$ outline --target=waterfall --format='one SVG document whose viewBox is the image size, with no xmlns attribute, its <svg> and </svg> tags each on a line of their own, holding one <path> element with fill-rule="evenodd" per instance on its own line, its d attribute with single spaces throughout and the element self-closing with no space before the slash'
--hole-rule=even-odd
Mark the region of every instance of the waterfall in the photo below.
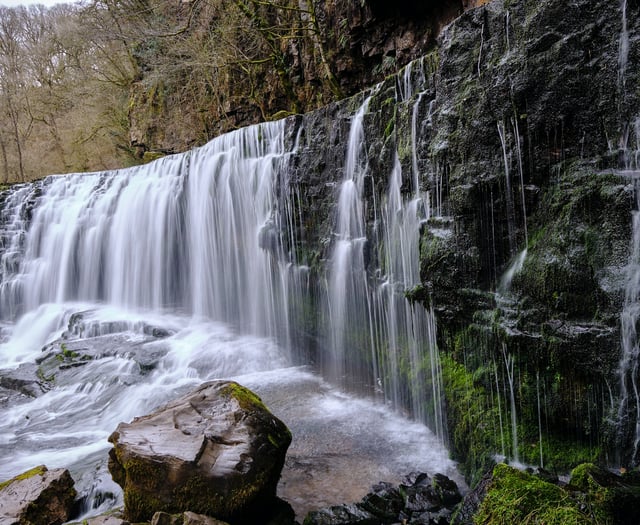
<svg viewBox="0 0 640 525">
<path fill-rule="evenodd" d="M 515 253 L 516 243 L 516 222 L 510 170 L 510 158 L 508 151 L 506 137 L 506 131 L 504 122 L 500 121 L 497 124 L 497 128 L 502 148 L 505 177 L 505 186 L 507 209 L 507 222 L 508 230 L 509 252 L 511 254 Z"/>
<path fill-rule="evenodd" d="M 4 206 L 5 221 L 22 234 L 14 242 L 23 242 L 20 265 L 15 267 L 17 246 L 3 254 L 2 305 L 22 305 L 21 312 L 33 310 L 42 304 L 72 301 L 103 302 L 126 308 L 156 310 L 175 308 L 197 316 L 228 322 L 245 332 L 276 337 L 286 332 L 288 265 L 281 252 L 280 221 L 274 185 L 286 159 L 283 142 L 283 121 L 250 128 L 224 136 L 191 153 L 162 159 L 147 166 L 111 172 L 51 177 L 33 186 L 38 193 L 27 232 L 20 224 L 20 210 Z M 10 309 L 2 312 L 4 318 L 16 315 Z M 22 198 L 17 191 L 11 198 Z"/>
<path fill-rule="evenodd" d="M 636 177 L 634 184 L 636 207 L 632 214 L 632 229 L 631 252 L 626 271 L 625 297 L 623 310 L 621 314 L 621 338 L 622 354 L 619 366 L 620 392 L 620 399 L 618 413 L 618 425 L 623 433 L 628 432 L 633 440 L 633 448 L 630 459 L 633 464 L 637 464 L 640 445 L 640 396 L 639 369 L 640 349 L 637 330 L 637 324 L 640 317 L 640 190 Z M 623 443 L 627 439 L 622 437 Z"/>
<path fill-rule="evenodd" d="M 619 44 L 618 61 L 618 79 L 619 89 L 621 93 L 624 93 L 626 81 L 626 71 L 628 62 L 629 50 L 629 36 L 627 14 L 627 0 L 621 0 L 621 28 Z"/>
<path fill-rule="evenodd" d="M 195 150 L 129 169 L 50 177 L 6 191 L 0 201 L 0 374 L 37 373 L 44 390 L 32 399 L 18 399 L 0 417 L 0 478 L 9 477 L 39 461 L 53 467 L 70 464 L 86 497 L 104 503 L 104 494 L 117 493 L 106 471 L 106 438 L 119 422 L 141 415 L 199 383 L 216 378 L 239 378 L 282 410 L 317 426 L 315 406 L 321 396 L 346 430 L 357 433 L 376 452 L 382 445 L 402 451 L 402 461 L 384 457 L 385 463 L 402 470 L 416 469 L 403 461 L 436 464 L 446 457 L 441 381 L 434 312 L 408 300 L 404 294 L 419 284 L 419 232 L 430 216 L 429 196 L 419 190 L 417 107 L 424 99 L 422 92 L 416 96 L 413 82 L 425 83 L 422 71 L 407 73 L 403 95 L 411 124 L 412 168 L 408 185 L 397 157 L 390 172 L 378 175 L 387 187 L 377 194 L 368 160 L 365 127 L 372 91 L 352 117 L 342 177 L 327 215 L 332 221 L 332 234 L 327 233 L 326 261 L 312 262 L 299 255 L 306 224 L 304 196 L 290 166 L 302 162 L 298 142 L 307 133 L 301 120 L 293 119 L 257 125 L 226 134 Z M 343 407 L 361 389 L 382 399 L 381 407 L 427 423 L 433 431 L 416 441 L 406 419 L 379 429 L 382 437 L 370 432 L 374 408 L 354 415 Z M 316 363 L 329 381 L 344 388 L 340 395 L 316 378 Z M 289 390 L 301 384 L 310 392 L 291 396 Z M 449 461 L 424 470 L 451 471 Z M 294 398 L 306 408 L 285 408 Z M 80 363 L 64 361 L 82 355 Z"/>
<path fill-rule="evenodd" d="M 374 339 L 369 285 L 365 260 L 366 237 L 363 194 L 364 178 L 367 173 L 363 120 L 371 98 L 370 94 L 353 117 L 350 129 L 344 172 L 344 179 L 340 187 L 338 196 L 336 225 L 334 233 L 335 238 L 328 279 L 328 302 L 329 332 L 331 353 L 329 365 L 330 373 L 334 380 L 346 382 L 345 373 L 350 377 L 363 376 L 360 372 L 352 367 L 358 367 L 360 360 L 351 352 L 361 350 L 367 353 L 373 351 Z M 351 358 L 357 364 L 350 364 Z"/>
<path fill-rule="evenodd" d="M 507 352 L 506 345 L 503 344 L 502 350 L 509 387 L 510 408 L 512 440 L 512 459 L 517 465 L 519 462 L 519 450 L 518 437 L 517 420 L 515 394 L 514 360 L 514 356 Z"/>
<path fill-rule="evenodd" d="M 385 278 L 377 290 L 375 303 L 378 307 L 378 316 L 383 320 L 383 327 L 387 336 L 388 348 L 382 347 L 378 353 L 383 363 L 387 360 L 391 373 L 386 375 L 391 377 L 393 384 L 391 390 L 394 403 L 402 405 L 404 387 L 402 381 L 410 383 L 412 390 L 410 394 L 413 413 L 428 423 L 437 436 L 444 439 L 445 433 L 442 404 L 443 394 L 436 337 L 436 322 L 433 310 L 411 303 L 402 294 L 419 284 L 419 260 L 418 245 L 421 225 L 428 219 L 428 206 L 420 196 L 403 200 L 400 192 L 402 171 L 396 156 L 395 166 L 383 210 L 385 228 L 383 237 Z M 408 362 L 409 374 L 403 377 L 399 372 L 401 361 Z M 429 399 L 433 406 L 429 409 L 425 403 Z M 427 367 L 426 373 L 421 371 Z"/>
</svg>

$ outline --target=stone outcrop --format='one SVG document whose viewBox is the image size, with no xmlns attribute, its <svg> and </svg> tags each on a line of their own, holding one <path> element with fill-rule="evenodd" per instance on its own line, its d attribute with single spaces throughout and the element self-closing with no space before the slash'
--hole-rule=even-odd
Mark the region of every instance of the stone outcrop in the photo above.
<svg viewBox="0 0 640 525">
<path fill-rule="evenodd" d="M 277 485 L 291 436 L 285 425 L 268 411 L 256 395 L 234 382 L 219 381 L 207 383 L 149 415 L 137 418 L 132 423 L 121 423 L 109 439 L 115 447 L 110 451 L 109 468 L 115 481 L 124 488 L 125 518 L 131 521 L 150 520 L 154 513 L 161 511 L 172 514 L 188 511 L 235 523 L 251 523 L 258 514 L 262 519 L 274 506 Z"/>
<path fill-rule="evenodd" d="M 43 466 L 38 466 L 5 482 L 0 483 L 0 522 L 4 525 L 58 525 L 68 521 L 73 507 L 76 494 L 74 487 L 74 482 L 68 470 L 64 469 L 56 469 L 50 470 Z"/>
<path fill-rule="evenodd" d="M 400 484 L 396 486 L 384 481 L 373 486 L 371 491 L 358 503 L 334 506 L 310 512 L 304 519 L 304 525 L 377 525 L 401 523 L 410 523 L 416 525 L 437 525 L 448 523 L 456 506 L 462 499 L 456 483 L 440 473 L 431 477 L 424 473 L 412 473 Z"/>
</svg>

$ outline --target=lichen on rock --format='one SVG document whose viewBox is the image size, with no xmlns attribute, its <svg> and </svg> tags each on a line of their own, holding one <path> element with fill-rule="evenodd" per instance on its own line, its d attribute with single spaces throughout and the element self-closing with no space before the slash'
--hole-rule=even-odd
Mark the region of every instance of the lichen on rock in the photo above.
<svg viewBox="0 0 640 525">
<path fill-rule="evenodd" d="M 0 484 L 0 522 L 13 525 L 58 525 L 68 521 L 71 513 L 76 495 L 74 487 L 74 482 L 68 470 L 64 469 L 56 469 L 50 470 L 43 464 Z"/>
</svg>

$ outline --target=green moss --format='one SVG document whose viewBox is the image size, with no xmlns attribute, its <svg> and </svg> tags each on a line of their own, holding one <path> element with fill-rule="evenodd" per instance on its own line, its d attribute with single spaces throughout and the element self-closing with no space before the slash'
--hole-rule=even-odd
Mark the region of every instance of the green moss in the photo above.
<svg viewBox="0 0 640 525">
<path fill-rule="evenodd" d="M 0 483 L 0 490 L 1 490 L 15 482 L 31 478 L 35 476 L 40 476 L 44 474 L 48 470 L 45 465 L 40 465 L 22 473 L 16 476 L 9 480 Z"/>
<path fill-rule="evenodd" d="M 512 525 L 516 523 L 548 525 L 562 525 L 599 523 L 593 521 L 578 509 L 578 504 L 568 492 L 557 486 L 542 480 L 534 476 L 503 464 L 498 464 L 493 471 L 493 477 L 486 496 L 473 522 L 477 525 Z"/>
<path fill-rule="evenodd" d="M 160 461 L 144 460 L 137 457 L 124 462 L 123 466 L 126 472 L 127 479 L 148 491 L 162 490 L 164 480 L 169 473 L 167 465 Z"/>
<path fill-rule="evenodd" d="M 124 493 L 124 498 L 125 510 L 124 514 L 127 520 L 131 522 L 141 522 L 151 520 L 154 513 L 159 511 L 172 512 L 169 505 L 161 500 L 146 493 L 141 493 L 134 487 L 127 487 Z"/>
<path fill-rule="evenodd" d="M 565 441 L 550 435 L 544 435 L 542 439 L 542 445 L 544 465 L 544 469 L 554 472 L 566 473 L 581 463 L 597 461 L 601 454 L 601 450 L 599 446 L 593 446 L 575 441 Z M 540 444 L 536 435 L 533 439 L 523 439 L 519 450 L 521 460 L 526 464 L 538 464 L 540 459 Z M 530 434 L 536 434 L 538 431 L 536 427 Z"/>
<path fill-rule="evenodd" d="M 472 374 L 461 364 L 457 362 L 449 355 L 442 355 L 441 360 L 442 376 L 446 402 L 451 451 L 454 458 L 461 461 L 460 467 L 470 484 L 474 485 L 494 463 L 493 457 L 500 449 L 500 431 L 496 426 L 499 420 L 499 415 L 490 398 L 490 393 L 475 381 Z"/>
<path fill-rule="evenodd" d="M 598 523 L 638 523 L 640 519 L 640 480 L 635 476 L 619 476 L 592 463 L 585 463 L 577 467 L 572 471 L 569 485 L 571 489 L 581 491 L 583 495 L 582 504 Z"/>
<path fill-rule="evenodd" d="M 38 367 L 38 369 L 36 373 L 39 380 L 40 380 L 44 382 L 50 383 L 54 382 L 55 378 L 55 374 L 51 374 L 47 376 L 41 367 Z"/>
<path fill-rule="evenodd" d="M 269 116 L 268 120 L 272 121 L 279 120 L 280 120 L 289 116 L 295 115 L 297 113 L 287 110 L 281 110 L 276 112 Z"/>
<path fill-rule="evenodd" d="M 391 137 L 395 129 L 396 121 L 397 106 L 394 106 L 394 109 L 392 117 L 388 120 L 387 124 L 384 131 L 384 138 L 387 139 Z"/>
<path fill-rule="evenodd" d="M 77 358 L 80 354 L 67 348 L 67 347 L 63 342 L 60 346 L 62 353 L 57 356 L 58 358 L 61 354 L 63 358 L 71 360 Z"/>
<path fill-rule="evenodd" d="M 268 412 L 268 409 L 257 395 L 250 390 L 234 382 L 229 382 L 230 383 L 220 391 L 220 394 L 224 396 L 233 398 L 237 400 L 241 408 L 248 411 L 255 410 L 263 410 Z"/>
</svg>

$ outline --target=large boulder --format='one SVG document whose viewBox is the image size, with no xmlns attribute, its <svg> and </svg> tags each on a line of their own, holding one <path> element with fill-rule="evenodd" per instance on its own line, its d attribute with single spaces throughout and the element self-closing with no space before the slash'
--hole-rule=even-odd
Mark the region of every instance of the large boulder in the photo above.
<svg viewBox="0 0 640 525">
<path fill-rule="evenodd" d="M 44 466 L 39 466 L 0 484 L 0 524 L 5 525 L 57 525 L 68 521 L 76 495 L 74 487 L 74 482 L 68 470 L 64 469 L 49 470 Z"/>
<path fill-rule="evenodd" d="M 149 415 L 137 418 L 130 423 L 121 423 L 108 439 L 115 447 L 110 451 L 109 468 L 114 479 L 124 489 L 125 517 L 132 522 L 149 521 L 155 512 L 161 511 L 173 514 L 190 511 L 231 522 L 251 523 L 275 502 L 277 485 L 292 436 L 285 425 L 271 413 L 254 393 L 234 382 L 218 381 L 207 383 Z"/>
</svg>

